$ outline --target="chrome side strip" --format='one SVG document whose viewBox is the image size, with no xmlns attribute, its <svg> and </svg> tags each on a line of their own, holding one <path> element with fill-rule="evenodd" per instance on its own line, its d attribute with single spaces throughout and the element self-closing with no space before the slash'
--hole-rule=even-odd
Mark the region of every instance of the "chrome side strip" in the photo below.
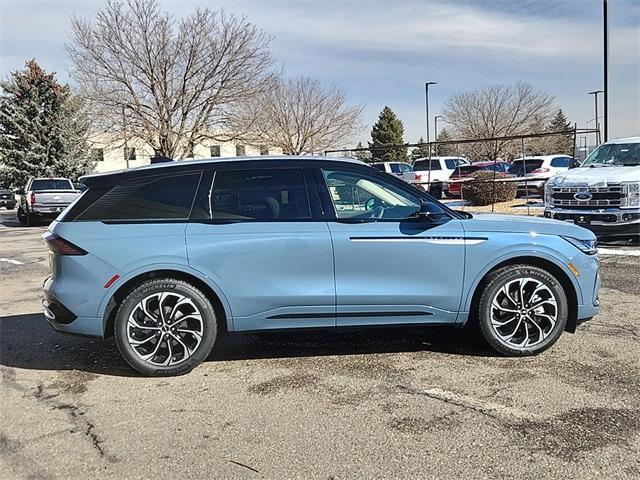
<svg viewBox="0 0 640 480">
<path fill-rule="evenodd" d="M 377 243 L 422 243 L 442 245 L 474 245 L 482 243 L 488 240 L 487 238 L 473 238 L 453 237 L 350 237 L 350 241 L 354 242 Z"/>
</svg>

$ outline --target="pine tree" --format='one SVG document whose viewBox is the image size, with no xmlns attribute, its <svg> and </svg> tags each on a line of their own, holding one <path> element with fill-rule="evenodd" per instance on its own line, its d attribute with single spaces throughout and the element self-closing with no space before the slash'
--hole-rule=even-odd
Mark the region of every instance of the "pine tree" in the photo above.
<svg viewBox="0 0 640 480">
<path fill-rule="evenodd" d="M 456 155 L 456 145 L 437 145 L 435 151 L 438 156 L 445 156 Z M 437 142 L 444 142 L 453 140 L 453 139 L 449 132 L 444 128 L 440 132 L 437 137 Z"/>
<path fill-rule="evenodd" d="M 380 114 L 377 122 L 373 126 L 371 132 L 372 141 L 369 145 L 372 149 L 372 155 L 374 159 L 384 161 L 406 161 L 407 153 L 407 149 L 403 147 L 388 149 L 374 149 L 377 147 L 387 145 L 399 145 L 404 144 L 404 128 L 403 123 L 389 107 L 385 106 Z"/>
<path fill-rule="evenodd" d="M 355 158 L 364 162 L 367 162 L 370 158 L 370 153 L 366 151 L 362 150 L 364 151 L 358 151 L 354 152 L 354 154 Z M 356 149 L 360 149 L 365 148 L 362 142 L 360 140 L 356 146 Z"/>
<path fill-rule="evenodd" d="M 547 137 L 549 140 L 549 149 L 548 154 L 563 154 L 573 156 L 573 135 L 568 134 L 566 135 L 560 135 Z M 569 123 L 561 108 L 559 109 L 548 125 L 546 129 L 549 132 L 555 132 L 573 130 L 570 121 Z"/>
<path fill-rule="evenodd" d="M 420 146 L 413 149 L 411 153 L 411 158 L 415 161 L 416 159 L 428 157 L 429 155 L 429 150 L 427 146 L 428 145 L 420 145 Z M 422 144 L 426 143 L 423 137 L 420 137 L 417 143 Z"/>
<path fill-rule="evenodd" d="M 12 72 L 9 80 L 0 82 L 2 93 L 0 97 L 0 159 L 2 166 L 0 179 L 5 187 L 23 187 L 29 176 L 60 176 L 75 179 L 80 175 L 91 171 L 94 163 L 89 159 L 86 140 L 89 123 L 79 98 L 72 95 L 69 85 L 60 85 L 55 78 L 55 74 L 47 74 L 34 60 L 27 62 L 24 70 Z"/>
</svg>

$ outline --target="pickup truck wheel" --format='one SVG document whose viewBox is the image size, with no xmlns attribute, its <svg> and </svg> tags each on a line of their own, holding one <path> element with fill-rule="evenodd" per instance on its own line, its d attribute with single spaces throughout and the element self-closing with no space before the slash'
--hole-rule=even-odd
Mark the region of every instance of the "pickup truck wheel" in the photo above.
<svg viewBox="0 0 640 480">
<path fill-rule="evenodd" d="M 508 356 L 522 356 L 533 355 L 543 351 L 555 343 L 565 329 L 568 315 L 568 301 L 562 285 L 553 275 L 541 268 L 528 265 L 511 265 L 500 269 L 490 274 L 480 298 L 477 314 L 479 328 L 487 343 L 498 352 Z"/>
<path fill-rule="evenodd" d="M 19 207 L 17 211 L 17 218 L 19 222 L 23 225 L 26 225 L 27 221 L 25 214 L 21 207 Z"/>
<path fill-rule="evenodd" d="M 217 335 L 217 324 L 215 312 L 211 303 L 201 291 L 185 281 L 168 278 L 162 278 L 145 281 L 133 290 L 122 302 L 116 314 L 114 334 L 116 343 L 120 352 L 129 365 L 142 374 L 150 376 L 168 376 L 188 373 L 207 358 L 215 342 Z"/>
<path fill-rule="evenodd" d="M 434 184 L 436 185 L 432 185 L 429 189 L 429 192 L 434 198 L 439 199 L 442 197 L 442 185 L 440 184 Z"/>
</svg>

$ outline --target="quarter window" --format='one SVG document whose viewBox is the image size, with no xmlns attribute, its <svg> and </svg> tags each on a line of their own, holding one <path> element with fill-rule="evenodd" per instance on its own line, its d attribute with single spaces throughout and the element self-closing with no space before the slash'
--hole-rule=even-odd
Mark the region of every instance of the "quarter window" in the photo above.
<svg viewBox="0 0 640 480">
<path fill-rule="evenodd" d="M 569 167 L 571 162 L 571 158 L 569 157 L 556 157 L 552 159 L 551 164 L 552 167 Z"/>
<path fill-rule="evenodd" d="M 420 209 L 420 197 L 390 183 L 375 177 L 360 173 L 342 171 L 322 170 L 338 218 L 355 219 L 370 219 L 401 220 L 407 218 Z"/>
<path fill-rule="evenodd" d="M 158 177 L 148 177 L 132 180 L 116 186 L 104 195 L 77 218 L 80 220 L 108 221 L 129 220 L 188 220 L 194 198 L 201 176 L 201 172 L 187 174 Z"/>
<path fill-rule="evenodd" d="M 258 169 L 249 170 L 219 171 L 215 173 L 211 202 L 212 219 L 217 220 L 259 220 L 263 221 L 278 220 L 282 221 L 307 219 L 311 218 L 309 202 L 303 173 L 301 169 Z"/>
</svg>

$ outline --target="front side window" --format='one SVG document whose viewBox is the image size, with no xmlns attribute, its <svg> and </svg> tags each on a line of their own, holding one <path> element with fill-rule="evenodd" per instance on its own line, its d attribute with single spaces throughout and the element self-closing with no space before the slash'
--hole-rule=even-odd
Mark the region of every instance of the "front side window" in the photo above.
<svg viewBox="0 0 640 480">
<path fill-rule="evenodd" d="M 400 164 L 401 168 L 401 171 L 404 172 L 409 172 L 413 171 L 413 169 L 411 165 L 406 163 L 402 163 Z"/>
<path fill-rule="evenodd" d="M 398 220 L 406 219 L 420 209 L 420 197 L 390 183 L 373 176 L 347 171 L 323 170 L 323 174 L 338 218 L 345 219 L 373 219 Z"/>
<path fill-rule="evenodd" d="M 401 173 L 401 164 L 397 163 L 391 163 L 390 165 L 390 169 L 392 173 Z"/>
<path fill-rule="evenodd" d="M 160 177 L 156 176 L 136 179 L 117 185 L 99 199 L 77 218 L 80 220 L 104 221 L 159 220 L 188 220 L 195 195 L 201 176 L 201 172 L 193 173 Z"/>
<path fill-rule="evenodd" d="M 233 221 L 242 220 L 281 221 L 310 219 L 311 215 L 309 201 L 302 169 L 254 169 L 247 170 L 219 171 L 215 173 L 211 198 L 211 211 L 213 220 L 228 220 Z"/>
</svg>

